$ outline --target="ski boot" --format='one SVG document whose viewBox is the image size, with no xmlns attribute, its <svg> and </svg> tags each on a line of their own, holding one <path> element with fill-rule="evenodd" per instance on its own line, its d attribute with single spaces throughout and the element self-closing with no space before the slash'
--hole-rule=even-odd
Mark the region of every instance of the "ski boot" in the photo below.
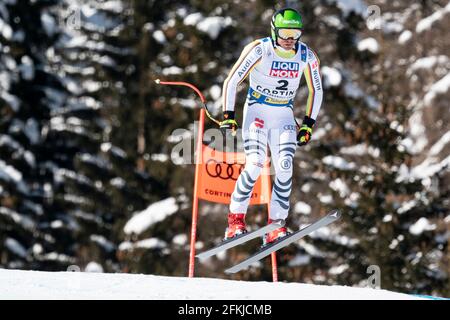
<svg viewBox="0 0 450 320">
<path fill-rule="evenodd" d="M 245 214 L 241 213 L 229 213 L 228 216 L 228 227 L 226 228 L 225 235 L 223 241 L 229 240 L 239 235 L 243 234 L 247 232 L 245 221 Z"/>
<path fill-rule="evenodd" d="M 278 228 L 268 233 L 263 236 L 263 243 L 261 247 L 262 248 L 263 248 L 280 239 L 290 234 L 285 226 Z M 269 218 L 269 224 L 273 222 L 273 220 Z"/>
</svg>

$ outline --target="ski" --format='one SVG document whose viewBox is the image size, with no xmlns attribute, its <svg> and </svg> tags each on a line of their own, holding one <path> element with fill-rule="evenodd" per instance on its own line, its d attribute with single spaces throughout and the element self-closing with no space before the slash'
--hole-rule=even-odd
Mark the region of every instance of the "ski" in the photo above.
<svg viewBox="0 0 450 320">
<path fill-rule="evenodd" d="M 218 245 L 195 256 L 201 259 L 205 259 L 214 255 L 220 252 L 231 248 L 244 243 L 248 241 L 261 236 L 276 229 L 284 226 L 285 222 L 284 220 L 275 220 L 270 224 L 256 230 L 239 235 L 231 239 L 224 241 Z"/>
<path fill-rule="evenodd" d="M 339 219 L 341 215 L 338 210 L 333 210 L 326 215 L 322 218 L 304 228 L 292 233 L 281 239 L 277 241 L 262 248 L 254 254 L 248 258 L 244 260 L 238 264 L 224 271 L 230 274 L 238 272 L 246 268 L 253 263 L 290 244 L 297 241 L 302 238 L 324 226 L 325 226 Z"/>
</svg>

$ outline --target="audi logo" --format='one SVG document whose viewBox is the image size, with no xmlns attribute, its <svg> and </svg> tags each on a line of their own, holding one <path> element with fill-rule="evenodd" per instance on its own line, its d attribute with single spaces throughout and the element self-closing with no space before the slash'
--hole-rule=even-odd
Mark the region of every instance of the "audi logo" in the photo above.
<svg viewBox="0 0 450 320">
<path fill-rule="evenodd" d="M 206 163 L 206 171 L 209 176 L 215 178 L 219 178 L 224 180 L 228 180 L 230 179 L 236 181 L 243 169 L 243 165 L 235 163 L 236 164 L 219 163 L 213 159 L 209 159 Z"/>
<path fill-rule="evenodd" d="M 285 130 L 296 131 L 296 126 L 294 125 L 284 125 L 283 129 Z"/>
</svg>

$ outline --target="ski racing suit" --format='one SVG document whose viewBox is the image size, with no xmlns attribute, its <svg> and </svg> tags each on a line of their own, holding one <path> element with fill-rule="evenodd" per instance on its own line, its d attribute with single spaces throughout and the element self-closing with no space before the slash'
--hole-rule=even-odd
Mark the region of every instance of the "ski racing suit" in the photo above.
<svg viewBox="0 0 450 320">
<path fill-rule="evenodd" d="M 272 164 L 275 170 L 275 175 L 270 204 L 270 219 L 287 219 L 290 204 L 289 200 L 292 184 L 293 160 L 297 144 L 297 130 L 293 110 L 293 103 L 303 72 L 309 91 L 306 110 L 306 115 L 315 120 L 321 107 L 323 96 L 321 77 L 319 69 L 319 60 L 314 52 L 305 43 L 297 42 L 294 56 L 290 58 L 284 58 L 277 54 L 278 48 L 269 36 L 252 42 L 245 47 L 238 60 L 234 65 L 223 85 L 223 111 L 234 111 L 236 94 L 238 85 L 250 75 L 250 84 L 244 108 L 242 131 L 246 160 L 246 164 L 237 181 L 231 198 L 230 213 L 246 213 L 253 187 L 260 174 L 266 159 L 267 145 L 270 147 Z"/>
</svg>

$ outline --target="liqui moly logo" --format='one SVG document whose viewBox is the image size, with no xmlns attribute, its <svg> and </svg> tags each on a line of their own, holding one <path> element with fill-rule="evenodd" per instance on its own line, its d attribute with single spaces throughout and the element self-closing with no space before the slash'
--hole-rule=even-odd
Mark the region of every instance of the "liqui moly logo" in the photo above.
<svg viewBox="0 0 450 320">
<path fill-rule="evenodd" d="M 283 78 L 295 78 L 299 77 L 299 63 L 295 62 L 289 62 L 273 61 L 272 64 L 269 75 L 271 76 Z"/>
</svg>

